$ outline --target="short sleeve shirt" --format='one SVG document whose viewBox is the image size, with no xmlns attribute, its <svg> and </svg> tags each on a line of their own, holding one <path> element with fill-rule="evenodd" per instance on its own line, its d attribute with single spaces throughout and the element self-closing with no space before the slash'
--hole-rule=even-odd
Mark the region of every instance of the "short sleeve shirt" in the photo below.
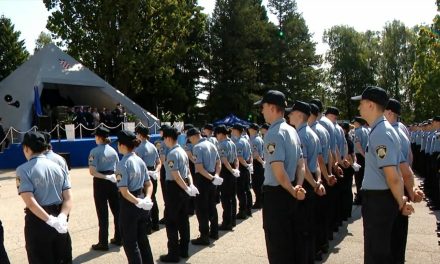
<svg viewBox="0 0 440 264">
<path fill-rule="evenodd" d="M 237 158 L 236 146 L 235 145 L 232 141 L 231 139 L 227 138 L 219 142 L 219 155 L 221 158 L 225 157 L 228 161 L 230 164 L 234 163 Z"/>
<path fill-rule="evenodd" d="M 119 187 L 127 187 L 129 191 L 136 191 L 143 188 L 145 182 L 149 181 L 148 171 L 146 166 L 142 159 L 132 152 L 124 155 L 122 159 L 118 162 L 116 171 L 117 185 Z"/>
<path fill-rule="evenodd" d="M 195 161 L 195 164 L 202 164 L 205 170 L 211 173 L 214 173 L 216 168 L 216 163 L 220 158 L 216 148 L 214 144 L 203 138 L 198 142 L 198 143 L 194 145 L 192 153 Z"/>
<path fill-rule="evenodd" d="M 167 160 L 165 163 L 166 176 L 166 180 L 170 181 L 174 181 L 174 179 L 172 175 L 171 174 L 172 171 L 179 171 L 182 178 L 184 179 L 188 178 L 189 172 L 189 160 L 187 155 L 185 151 L 178 145 L 176 145 L 172 148 L 171 148 L 167 156 Z"/>
<path fill-rule="evenodd" d="M 117 153 L 116 150 L 109 145 L 107 144 L 99 144 L 98 146 L 94 148 L 90 151 L 89 158 L 88 162 L 89 166 L 95 167 L 98 172 L 103 171 L 115 171 L 117 162 L 119 161 L 119 158 Z"/>
<path fill-rule="evenodd" d="M 329 155 L 330 147 L 329 136 L 330 138 L 328 131 L 317 121 L 316 121 L 311 125 L 311 129 L 315 132 L 319 139 L 319 141 L 321 145 L 321 151 L 325 163 L 328 164 L 329 160 Z"/>
<path fill-rule="evenodd" d="M 313 131 L 307 124 L 308 123 L 304 123 L 298 127 L 297 130 L 301 143 L 301 149 L 304 157 L 307 161 L 307 165 L 310 172 L 315 173 L 317 170 L 318 163 L 317 162 L 318 155 L 323 151 L 321 150 L 319 140 L 317 136 Z"/>
<path fill-rule="evenodd" d="M 135 149 L 135 153 L 144 161 L 148 168 L 149 167 L 155 167 L 158 161 L 159 157 L 158 151 L 157 150 L 153 144 L 146 140 L 143 140 L 139 146 Z"/>
</svg>

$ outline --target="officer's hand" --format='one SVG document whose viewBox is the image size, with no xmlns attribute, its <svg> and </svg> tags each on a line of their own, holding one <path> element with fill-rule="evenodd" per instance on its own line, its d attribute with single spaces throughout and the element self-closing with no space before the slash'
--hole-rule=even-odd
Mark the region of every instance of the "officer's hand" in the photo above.
<svg viewBox="0 0 440 264">
<path fill-rule="evenodd" d="M 155 180 L 157 180 L 158 176 L 157 178 L 157 172 L 155 171 L 148 171 L 148 173 L 149 177 Z"/>
<path fill-rule="evenodd" d="M 145 208 L 145 202 L 144 200 L 140 198 L 136 198 L 137 201 L 136 206 L 141 209 L 143 209 L 144 206 Z"/>
<path fill-rule="evenodd" d="M 329 186 L 334 186 L 337 182 L 337 180 L 335 176 L 334 175 L 329 175 L 327 180 L 326 178 L 326 180 Z"/>
<path fill-rule="evenodd" d="M 406 202 L 401 209 L 402 216 L 403 215 L 408 216 L 414 213 L 415 211 L 412 205 L 408 202 Z"/>
<path fill-rule="evenodd" d="M 52 215 L 49 215 L 49 217 L 45 224 L 47 224 L 52 227 L 56 229 L 58 233 L 67 233 L 67 221 L 65 224 L 60 222 L 60 220 Z"/>
<path fill-rule="evenodd" d="M 356 162 L 352 165 L 352 169 L 353 168 L 355 172 L 358 172 L 362 166 L 360 165 Z"/>
<path fill-rule="evenodd" d="M 425 196 L 424 192 L 421 190 L 417 188 L 414 188 L 414 194 L 413 201 L 416 203 L 418 203 L 422 201 Z"/>
<path fill-rule="evenodd" d="M 298 200 L 304 200 L 305 198 L 306 191 L 305 190 L 301 185 L 296 185 L 294 188 L 294 193 L 295 193 L 294 197 Z"/>
<path fill-rule="evenodd" d="M 264 160 L 262 164 L 263 169 L 265 169 L 266 163 Z"/>
<path fill-rule="evenodd" d="M 152 200 L 150 199 L 152 198 L 147 197 L 143 199 L 144 201 L 144 207 L 141 208 L 148 211 L 151 210 L 154 204 Z"/>
<path fill-rule="evenodd" d="M 221 185 L 223 183 L 223 179 L 221 178 L 217 175 L 216 174 L 213 178 L 212 183 L 217 186 Z"/>
<path fill-rule="evenodd" d="M 343 162 L 343 166 L 344 168 L 348 168 L 350 165 L 349 161 L 346 159 L 344 159 Z"/>
<path fill-rule="evenodd" d="M 322 196 L 326 194 L 326 191 L 324 186 L 320 183 L 318 183 L 318 186 L 314 189 L 316 190 L 314 190 L 317 195 Z"/>
<path fill-rule="evenodd" d="M 110 181 L 114 183 L 118 182 L 117 181 L 116 176 L 115 174 L 110 174 L 112 175 L 107 175 L 106 174 L 105 179 Z"/>
<path fill-rule="evenodd" d="M 240 171 L 237 169 L 232 169 L 232 172 L 233 176 L 238 178 L 239 176 L 240 178 Z"/>
<path fill-rule="evenodd" d="M 200 194 L 198 189 L 197 188 L 197 187 L 192 184 L 188 187 L 191 189 L 192 196 L 194 196 L 194 197 L 199 194 Z"/>
<path fill-rule="evenodd" d="M 248 169 L 251 175 L 252 173 L 253 175 L 254 171 L 253 164 L 248 164 L 247 170 Z"/>
</svg>

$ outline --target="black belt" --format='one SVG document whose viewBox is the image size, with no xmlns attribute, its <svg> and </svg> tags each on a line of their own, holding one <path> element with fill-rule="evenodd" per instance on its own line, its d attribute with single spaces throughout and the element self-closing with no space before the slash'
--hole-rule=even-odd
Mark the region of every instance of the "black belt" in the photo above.
<svg viewBox="0 0 440 264">
<path fill-rule="evenodd" d="M 144 194 L 143 192 L 143 188 L 140 189 L 132 191 L 129 192 L 134 196 L 138 198 L 143 198 Z"/>
<path fill-rule="evenodd" d="M 46 212 L 46 213 L 50 214 L 57 215 L 61 212 L 62 206 L 62 204 L 58 204 L 54 205 L 41 206 Z M 24 210 L 26 214 L 33 214 L 29 208 L 25 208 Z"/>
<path fill-rule="evenodd" d="M 188 185 L 189 185 L 189 179 L 187 178 L 182 178 L 184 182 Z M 173 183 L 173 182 L 177 184 L 178 183 L 174 180 L 166 180 L 166 183 Z"/>
<path fill-rule="evenodd" d="M 104 171 L 97 171 L 100 173 L 104 175 L 109 175 L 114 174 L 114 171 L 112 170 L 108 170 Z"/>
<path fill-rule="evenodd" d="M 280 190 L 286 191 L 281 185 L 273 186 L 267 185 L 263 185 L 262 188 L 263 192 L 282 191 Z M 295 186 L 295 182 L 291 182 L 292 185 Z"/>
<path fill-rule="evenodd" d="M 362 190 L 362 194 L 367 196 L 371 195 L 378 196 L 387 196 L 393 193 L 391 191 L 390 189 L 385 189 L 387 190 Z"/>
<path fill-rule="evenodd" d="M 155 166 L 147 166 L 147 169 L 150 171 L 155 171 L 156 167 L 155 169 Z"/>
</svg>

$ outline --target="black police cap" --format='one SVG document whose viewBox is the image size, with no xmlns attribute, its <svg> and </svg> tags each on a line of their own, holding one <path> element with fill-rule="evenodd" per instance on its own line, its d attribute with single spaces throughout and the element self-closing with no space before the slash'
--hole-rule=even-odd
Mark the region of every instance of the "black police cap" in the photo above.
<svg viewBox="0 0 440 264">
<path fill-rule="evenodd" d="M 269 129 L 270 125 L 268 123 L 264 123 L 261 127 L 261 129 L 267 129 L 265 130 Z"/>
<path fill-rule="evenodd" d="M 294 111 L 299 111 L 307 115 L 310 115 L 310 108 L 309 104 L 302 101 L 296 101 L 294 105 L 290 108 L 286 108 L 286 113 L 290 113 Z"/>
<path fill-rule="evenodd" d="M 228 130 L 225 125 L 220 125 L 216 127 L 215 126 L 214 133 L 217 134 L 224 134 L 224 135 L 228 134 Z"/>
<path fill-rule="evenodd" d="M 193 128 L 188 129 L 187 134 L 186 132 L 187 137 L 190 137 L 195 135 L 199 135 L 201 134 L 199 130 L 199 129 L 193 127 Z"/>
<path fill-rule="evenodd" d="M 172 128 L 172 126 L 165 124 L 163 126 L 162 124 L 159 130 L 160 131 L 164 131 L 164 130 Z"/>
<path fill-rule="evenodd" d="M 287 105 L 285 96 L 282 92 L 275 90 L 269 90 L 263 97 L 263 98 L 258 101 L 254 103 L 254 105 L 259 106 L 260 106 L 265 103 L 276 105 L 284 109 Z"/>
<path fill-rule="evenodd" d="M 117 133 L 117 141 L 121 144 L 127 145 L 132 143 L 136 138 L 136 136 L 133 132 L 126 130 L 122 130 Z"/>
<path fill-rule="evenodd" d="M 194 128 L 194 125 L 192 124 L 185 124 L 184 126 L 184 130 L 189 130 L 190 128 Z"/>
<path fill-rule="evenodd" d="M 145 136 L 149 135 L 149 129 L 147 127 L 143 126 L 138 126 L 135 128 L 135 132 L 138 134 L 143 135 L 141 136 Z"/>
<path fill-rule="evenodd" d="M 22 144 L 23 145 L 27 146 L 34 150 L 37 150 L 46 148 L 46 142 L 45 138 L 43 134 L 39 132 L 30 131 L 25 134 L 23 139 Z"/>
<path fill-rule="evenodd" d="M 172 139 L 177 139 L 178 135 L 179 134 L 177 129 L 173 127 L 169 126 L 169 127 L 163 130 L 163 136 L 164 138 L 169 137 L 174 138 Z"/>
<path fill-rule="evenodd" d="M 243 131 L 244 128 L 242 124 L 238 123 L 234 123 L 236 124 L 233 124 L 232 129 L 237 129 L 235 130 Z"/>
<path fill-rule="evenodd" d="M 343 122 L 341 125 L 342 128 L 346 130 L 350 130 L 350 124 L 347 122 Z"/>
<path fill-rule="evenodd" d="M 258 124 L 254 123 L 252 123 L 249 127 L 249 129 L 259 130 L 259 128 L 260 128 Z"/>
<path fill-rule="evenodd" d="M 318 106 L 316 104 L 312 103 L 310 103 L 309 106 L 310 106 L 310 110 L 311 114 L 315 115 L 316 116 L 318 115 L 320 111 Z"/>
<path fill-rule="evenodd" d="M 389 99 L 388 103 L 385 109 L 387 110 L 391 110 L 392 112 L 398 114 L 396 115 L 401 115 L 401 105 L 399 101 L 395 99 L 391 98 L 392 99 Z"/>
<path fill-rule="evenodd" d="M 389 99 L 389 97 L 385 90 L 383 88 L 374 86 L 369 86 L 363 91 L 362 95 L 355 96 L 350 99 L 353 100 L 357 101 L 362 100 L 368 100 L 373 102 L 384 107 L 386 107 L 388 103 Z"/>
<path fill-rule="evenodd" d="M 352 121 L 352 123 L 357 122 L 361 124 L 362 125 L 364 125 L 366 122 L 364 119 L 358 116 L 356 116 Z"/>
<path fill-rule="evenodd" d="M 316 99 L 312 99 L 310 102 L 310 104 L 315 104 L 318 108 L 320 113 L 321 112 L 323 111 L 323 105 L 321 101 L 319 99 L 315 98 Z"/>
<path fill-rule="evenodd" d="M 326 115 L 328 114 L 332 114 L 338 116 L 339 116 L 339 109 L 335 107 L 331 107 L 327 108 L 327 109 L 325 113 Z"/>
<path fill-rule="evenodd" d="M 207 124 L 204 126 L 204 129 L 207 129 L 212 131 L 213 129 L 214 131 L 214 127 L 213 124 L 209 124 L 211 123 Z"/>
<path fill-rule="evenodd" d="M 103 127 L 98 127 L 93 134 L 94 135 L 98 136 L 105 137 L 105 138 L 109 136 L 110 131 L 107 128 Z"/>
</svg>

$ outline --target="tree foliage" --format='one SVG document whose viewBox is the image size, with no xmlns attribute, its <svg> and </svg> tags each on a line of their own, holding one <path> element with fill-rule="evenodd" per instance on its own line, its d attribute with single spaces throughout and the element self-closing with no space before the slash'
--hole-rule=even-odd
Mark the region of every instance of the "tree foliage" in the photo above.
<svg viewBox="0 0 440 264">
<path fill-rule="evenodd" d="M 7 77 L 11 73 L 19 66 L 27 60 L 29 54 L 26 50 L 24 45 L 24 41 L 19 39 L 21 33 L 19 31 L 15 31 L 14 26 L 11 22 L 11 20 L 3 16 L 0 16 L 0 81 Z"/>
<path fill-rule="evenodd" d="M 50 34 L 45 32 L 41 32 L 35 42 L 35 46 L 34 53 L 38 51 L 48 44 L 53 43 L 52 39 Z"/>
</svg>

